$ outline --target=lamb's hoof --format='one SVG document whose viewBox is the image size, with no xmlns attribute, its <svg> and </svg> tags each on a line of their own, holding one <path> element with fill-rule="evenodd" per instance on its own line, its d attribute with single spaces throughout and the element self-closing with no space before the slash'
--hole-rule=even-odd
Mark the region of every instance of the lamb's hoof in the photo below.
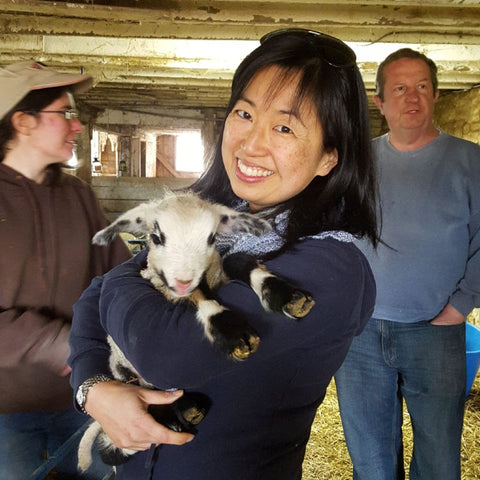
<svg viewBox="0 0 480 480">
<path fill-rule="evenodd" d="M 297 319 L 302 318 L 308 314 L 311 310 L 315 304 L 315 302 L 311 296 L 303 292 L 297 290 L 293 293 L 290 301 L 284 306 L 282 310 L 284 314 L 290 317 Z"/>
<path fill-rule="evenodd" d="M 308 314 L 314 306 L 315 302 L 309 293 L 293 287 L 286 281 L 278 277 L 272 276 L 265 279 L 262 286 L 262 302 L 267 310 L 282 313 L 288 317 L 298 319 L 302 318 Z"/>
<path fill-rule="evenodd" d="M 230 354 L 231 358 L 235 360 L 243 360 L 247 358 L 251 354 L 256 352 L 259 346 L 260 342 L 260 338 L 255 334 L 250 334 L 247 341 L 244 341 L 244 339 L 240 339 L 239 344 L 233 350 Z"/>
<path fill-rule="evenodd" d="M 210 318 L 210 334 L 214 343 L 219 349 L 227 354 L 232 360 L 244 360 L 257 350 L 260 343 L 260 339 L 257 333 L 242 319 L 236 316 L 230 310 L 225 310 L 220 313 Z"/>
<path fill-rule="evenodd" d="M 190 424 L 195 425 L 199 424 L 204 418 L 206 413 L 204 410 L 199 410 L 198 406 L 194 406 L 182 412 L 182 417 L 183 415 L 184 420 Z"/>
<path fill-rule="evenodd" d="M 199 393 L 186 392 L 183 396 L 171 404 L 159 405 L 149 405 L 148 410 L 158 423 L 160 423 L 172 430 L 178 432 L 193 432 L 195 426 L 199 424 L 205 417 L 210 407 L 210 401 L 207 396 Z"/>
</svg>

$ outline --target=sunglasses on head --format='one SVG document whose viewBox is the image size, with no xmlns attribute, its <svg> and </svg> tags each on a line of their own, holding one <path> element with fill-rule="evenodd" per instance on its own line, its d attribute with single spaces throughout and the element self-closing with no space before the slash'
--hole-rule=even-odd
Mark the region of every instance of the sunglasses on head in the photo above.
<svg viewBox="0 0 480 480">
<path fill-rule="evenodd" d="M 339 68 L 346 68 L 356 65 L 356 56 L 353 50 L 342 41 L 334 37 L 316 31 L 298 28 L 288 28 L 269 32 L 259 40 L 262 45 L 272 40 L 284 37 L 293 36 L 306 39 L 314 46 L 318 48 L 319 56 L 331 66 Z"/>
</svg>

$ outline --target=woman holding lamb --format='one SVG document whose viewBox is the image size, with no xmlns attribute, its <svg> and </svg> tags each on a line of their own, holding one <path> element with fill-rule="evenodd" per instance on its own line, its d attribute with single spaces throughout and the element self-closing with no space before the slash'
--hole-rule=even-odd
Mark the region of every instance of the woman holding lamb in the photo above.
<svg viewBox="0 0 480 480">
<path fill-rule="evenodd" d="M 117 446 L 139 451 L 117 470 L 117 479 L 150 478 L 157 480 L 299 480 L 311 424 L 332 377 L 344 359 L 353 337 L 361 332 L 372 311 L 375 298 L 375 285 L 368 263 L 351 241 L 356 237 L 368 237 L 375 246 L 378 240 L 375 212 L 375 170 L 370 150 L 367 99 L 353 51 L 338 39 L 298 28 L 272 32 L 261 39 L 260 46 L 244 59 L 235 73 L 225 124 L 214 155 L 204 175 L 191 188 L 201 196 L 236 209 L 257 213 L 271 222 L 274 231 L 259 237 L 242 234 L 217 239 L 223 256 L 244 251 L 262 260 L 270 271 L 311 294 L 316 303 L 308 315 L 296 321 L 277 313 L 265 312 L 254 292 L 240 280 L 231 282 L 217 290 L 216 299 L 253 325 L 261 340 L 257 351 L 243 361 L 232 361 L 207 342 L 190 306 L 168 302 L 139 272 L 145 265 L 145 252 L 93 282 L 76 305 L 71 338 L 72 383 L 81 407 L 98 421 Z M 147 411 L 148 405 L 172 401 L 184 392 L 198 392 L 210 398 L 210 409 L 194 434 L 174 432 L 155 422 Z M 107 331 L 141 376 L 162 392 L 144 389 L 110 379 L 105 339 Z M 165 391 L 174 391 L 166 401 Z"/>
</svg>

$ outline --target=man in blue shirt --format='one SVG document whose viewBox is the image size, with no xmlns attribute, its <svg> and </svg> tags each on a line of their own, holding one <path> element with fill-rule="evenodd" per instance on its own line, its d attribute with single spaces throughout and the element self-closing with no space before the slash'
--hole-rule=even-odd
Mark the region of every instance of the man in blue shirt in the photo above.
<svg viewBox="0 0 480 480">
<path fill-rule="evenodd" d="M 374 101 L 388 123 L 389 132 L 372 141 L 378 165 L 382 220 L 381 244 L 376 251 L 363 242 L 358 243 L 371 265 L 377 284 L 377 300 L 374 313 L 363 333 L 355 339 L 345 362 L 335 377 L 343 426 L 356 480 L 398 480 L 405 479 L 401 427 L 403 418 L 402 409 L 405 402 L 412 420 L 414 443 L 410 472 L 410 480 L 460 480 L 460 454 L 465 392 L 465 318 L 480 301 L 480 149 L 477 145 L 449 135 L 435 127 L 433 120 L 434 106 L 438 98 L 436 64 L 424 55 L 409 49 L 402 49 L 388 56 L 380 65 L 377 74 L 377 90 Z"/>
</svg>

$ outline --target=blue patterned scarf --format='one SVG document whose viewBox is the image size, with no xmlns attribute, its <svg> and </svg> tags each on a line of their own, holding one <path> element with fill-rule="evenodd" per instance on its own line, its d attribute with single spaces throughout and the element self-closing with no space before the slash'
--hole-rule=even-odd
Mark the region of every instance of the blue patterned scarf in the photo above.
<svg viewBox="0 0 480 480">
<path fill-rule="evenodd" d="M 288 225 L 289 211 L 286 211 L 279 214 L 274 218 L 273 223 L 274 228 L 266 234 L 261 236 L 257 236 L 247 233 L 218 234 L 216 242 L 217 248 L 222 257 L 236 253 L 248 253 L 258 257 L 279 250 L 285 243 L 283 236 Z M 343 231 L 327 231 L 316 234 L 299 238 L 302 240 L 309 238 L 318 239 L 333 238 L 339 241 L 346 242 L 352 242 L 355 237 L 350 233 Z M 244 211 L 248 209 L 246 202 L 242 202 L 236 209 L 240 211 Z"/>
</svg>

